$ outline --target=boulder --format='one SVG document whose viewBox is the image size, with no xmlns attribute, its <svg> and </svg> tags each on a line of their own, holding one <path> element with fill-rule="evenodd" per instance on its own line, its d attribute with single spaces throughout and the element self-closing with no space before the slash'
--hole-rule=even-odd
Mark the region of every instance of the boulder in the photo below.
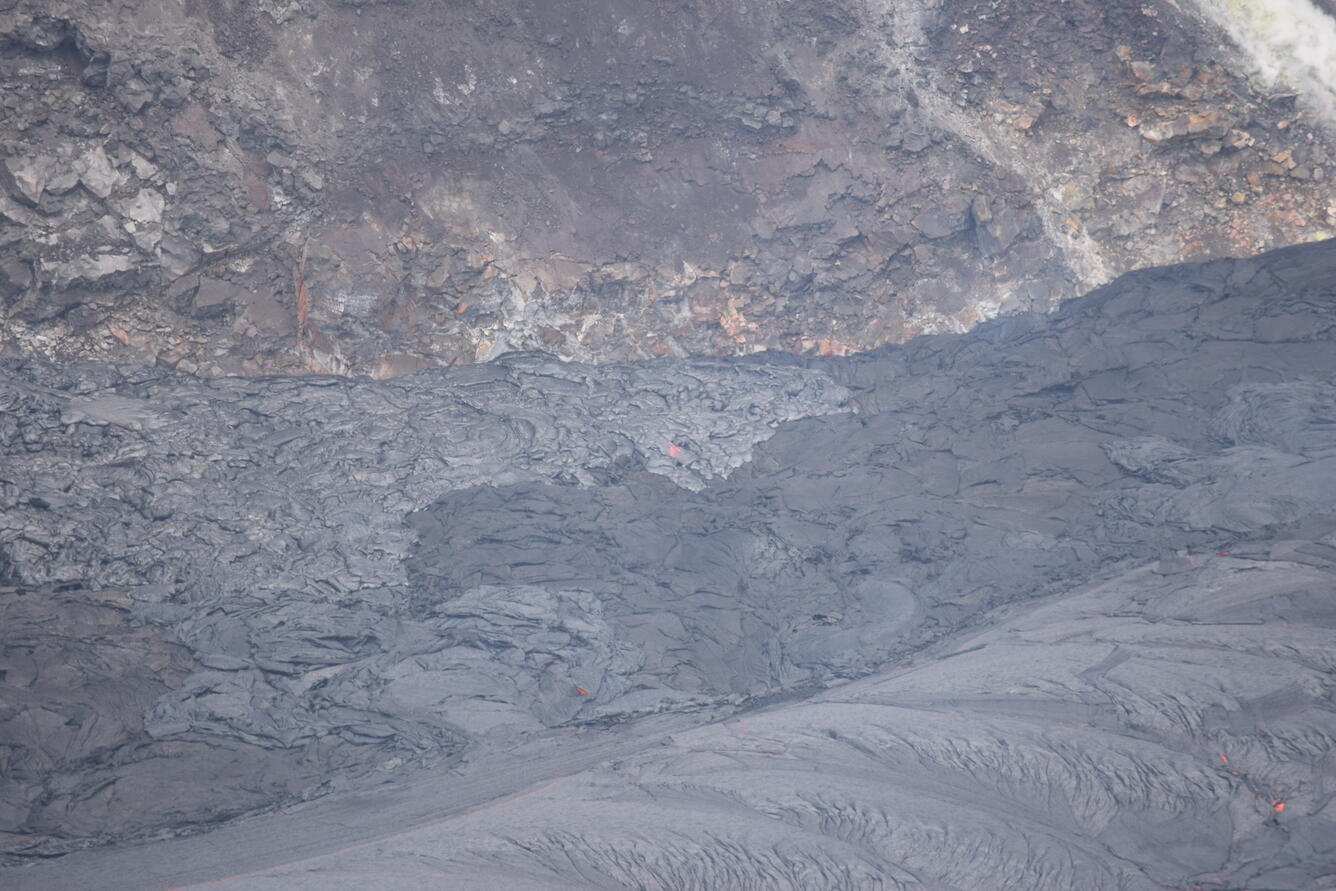
<svg viewBox="0 0 1336 891">
<path fill-rule="evenodd" d="M 100 146 L 85 154 L 76 164 L 75 168 L 79 174 L 81 184 L 94 196 L 104 199 L 108 198 L 120 182 L 121 178 L 112 165 L 104 149 Z"/>
<path fill-rule="evenodd" d="M 58 162 L 55 157 L 47 155 L 39 155 L 31 158 L 10 158 L 5 161 L 3 167 L 4 186 L 15 199 L 31 207 L 37 206 L 52 176 L 57 172 Z"/>
</svg>

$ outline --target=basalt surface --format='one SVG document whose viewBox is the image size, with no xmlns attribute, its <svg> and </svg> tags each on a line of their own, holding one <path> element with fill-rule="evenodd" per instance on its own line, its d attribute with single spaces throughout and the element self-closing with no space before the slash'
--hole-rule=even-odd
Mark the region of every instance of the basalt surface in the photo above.
<svg viewBox="0 0 1336 891">
<path fill-rule="evenodd" d="M 1336 241 L 1261 256 L 1136 273 L 1048 315 L 1010 318 L 853 357 L 658 360 L 592 367 L 527 353 L 385 381 L 287 377 L 205 379 L 157 369 L 10 359 L 3 364 L 0 699 L 6 887 L 166 887 L 248 873 L 234 887 L 463 887 L 1316 888 L 1336 877 L 1333 575 L 1336 571 Z M 233 815 L 380 785 L 370 798 L 340 798 L 157 846 L 66 853 L 93 843 L 190 832 Z M 538 786 L 540 791 L 481 811 L 473 805 Z"/>
<path fill-rule="evenodd" d="M 1223 6 L 1153 0 L 791 0 L 773 3 L 612 0 L 391 0 L 5 0 L 0 18 L 0 346 L 18 353 L 142 363 L 207 375 L 311 371 L 388 376 L 530 348 L 597 363 L 655 356 L 747 354 L 764 348 L 833 355 L 969 326 L 1000 313 L 1050 308 L 1134 268 L 1255 252 L 1331 234 L 1333 142 L 1307 97 L 1252 74 L 1253 60 L 1218 27 Z M 1293 29 L 1336 46 L 1336 22 L 1306 0 L 1285 4 Z"/>
</svg>

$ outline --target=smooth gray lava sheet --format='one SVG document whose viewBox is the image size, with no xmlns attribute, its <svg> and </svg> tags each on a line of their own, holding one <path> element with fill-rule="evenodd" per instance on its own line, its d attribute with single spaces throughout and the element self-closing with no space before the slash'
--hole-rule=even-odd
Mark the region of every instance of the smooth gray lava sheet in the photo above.
<svg viewBox="0 0 1336 891">
<path fill-rule="evenodd" d="M 1044 317 L 1015 318 L 846 359 L 677 360 L 592 368 L 531 354 L 386 382 L 285 378 L 205 381 L 147 370 L 6 360 L 0 368 L 0 487 L 0 828 L 6 888 L 171 887 L 215 879 L 228 888 L 485 888 L 1336 889 L 1336 241 L 1251 258 L 1137 273 Z M 210 833 L 143 844 L 268 808 Z"/>
</svg>

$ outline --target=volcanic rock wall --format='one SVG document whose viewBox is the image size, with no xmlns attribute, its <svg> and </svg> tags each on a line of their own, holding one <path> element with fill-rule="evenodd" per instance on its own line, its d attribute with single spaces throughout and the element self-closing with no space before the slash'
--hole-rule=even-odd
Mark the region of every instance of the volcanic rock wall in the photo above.
<svg viewBox="0 0 1336 891">
<path fill-rule="evenodd" d="M 1167 1 L 798 0 L 782 3 L 491 0 L 444 4 L 419 0 L 114 0 L 7 0 L 0 9 L 0 345 L 50 356 L 134 360 L 206 375 L 306 370 L 391 376 L 434 364 L 466 363 L 523 347 L 595 362 L 667 355 L 748 353 L 765 347 L 829 355 L 966 327 L 1001 312 L 1050 307 L 1132 268 L 1255 251 L 1319 237 L 1333 229 L 1332 144 L 1300 97 L 1247 76 L 1253 61 L 1204 20 Z"/>
</svg>

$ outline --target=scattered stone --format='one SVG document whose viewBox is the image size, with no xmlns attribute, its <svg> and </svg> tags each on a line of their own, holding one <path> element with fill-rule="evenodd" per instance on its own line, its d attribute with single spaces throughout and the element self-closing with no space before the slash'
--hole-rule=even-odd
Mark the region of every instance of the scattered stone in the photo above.
<svg viewBox="0 0 1336 891">
<path fill-rule="evenodd" d="M 85 154 L 76 164 L 81 183 L 91 194 L 102 199 L 108 198 L 121 181 L 121 177 L 115 170 L 103 147 L 99 146 Z"/>
<path fill-rule="evenodd" d="M 51 195 L 60 196 L 67 194 L 80 184 L 80 173 L 72 166 L 68 166 L 53 174 L 46 184 L 46 192 Z"/>
<path fill-rule="evenodd" d="M 1250 147 L 1255 144 L 1255 139 L 1250 133 L 1244 130 L 1231 129 L 1225 136 L 1223 141 L 1225 145 L 1232 149 L 1240 149 Z"/>
<path fill-rule="evenodd" d="M 5 185 L 9 187 L 10 194 L 17 200 L 31 207 L 37 207 L 50 179 L 57 169 L 58 163 L 53 156 L 39 155 L 34 157 L 24 158 L 9 158 L 4 162 L 3 169 Z"/>
<path fill-rule="evenodd" d="M 185 106 L 172 120 L 171 125 L 174 131 L 190 140 L 200 148 L 207 151 L 216 148 L 223 140 L 223 135 L 210 123 L 208 114 L 203 105 L 197 102 Z"/>
<path fill-rule="evenodd" d="M 947 199 L 939 205 L 926 209 L 913 217 L 911 224 L 926 237 L 932 239 L 945 238 L 969 228 L 971 200 L 958 194 Z"/>
<path fill-rule="evenodd" d="M 165 205 L 165 197 L 156 190 L 144 188 L 139 190 L 135 196 L 116 203 L 116 207 L 122 215 L 139 224 L 156 224 L 161 222 Z"/>
<path fill-rule="evenodd" d="M 156 256 L 168 274 L 174 276 L 180 276 L 199 265 L 202 259 L 202 253 L 194 244 L 179 236 L 165 232 L 156 249 Z"/>
<path fill-rule="evenodd" d="M 136 153 L 132 156 L 131 163 L 135 175 L 141 179 L 150 179 L 158 174 L 158 167 Z"/>
<path fill-rule="evenodd" d="M 25 291 L 34 283 L 31 264 L 14 258 L 0 260 L 0 295 L 12 297 Z"/>
<path fill-rule="evenodd" d="M 245 289 L 228 282 L 208 277 L 202 277 L 198 288 L 194 293 L 190 313 L 193 317 L 205 320 L 225 317 L 238 305 L 247 299 L 248 293 Z"/>
<path fill-rule="evenodd" d="M 1165 120 L 1141 123 L 1140 130 L 1142 136 L 1152 143 L 1159 144 L 1181 139 L 1220 139 L 1230 132 L 1230 120 L 1224 113 L 1214 110 L 1200 113 L 1192 113 Z"/>
<path fill-rule="evenodd" d="M 134 267 L 134 262 L 129 254 L 108 252 L 88 255 L 65 261 L 42 261 L 41 266 L 44 278 L 57 287 L 64 286 L 78 282 L 93 283 L 118 273 L 128 271 Z"/>
</svg>

